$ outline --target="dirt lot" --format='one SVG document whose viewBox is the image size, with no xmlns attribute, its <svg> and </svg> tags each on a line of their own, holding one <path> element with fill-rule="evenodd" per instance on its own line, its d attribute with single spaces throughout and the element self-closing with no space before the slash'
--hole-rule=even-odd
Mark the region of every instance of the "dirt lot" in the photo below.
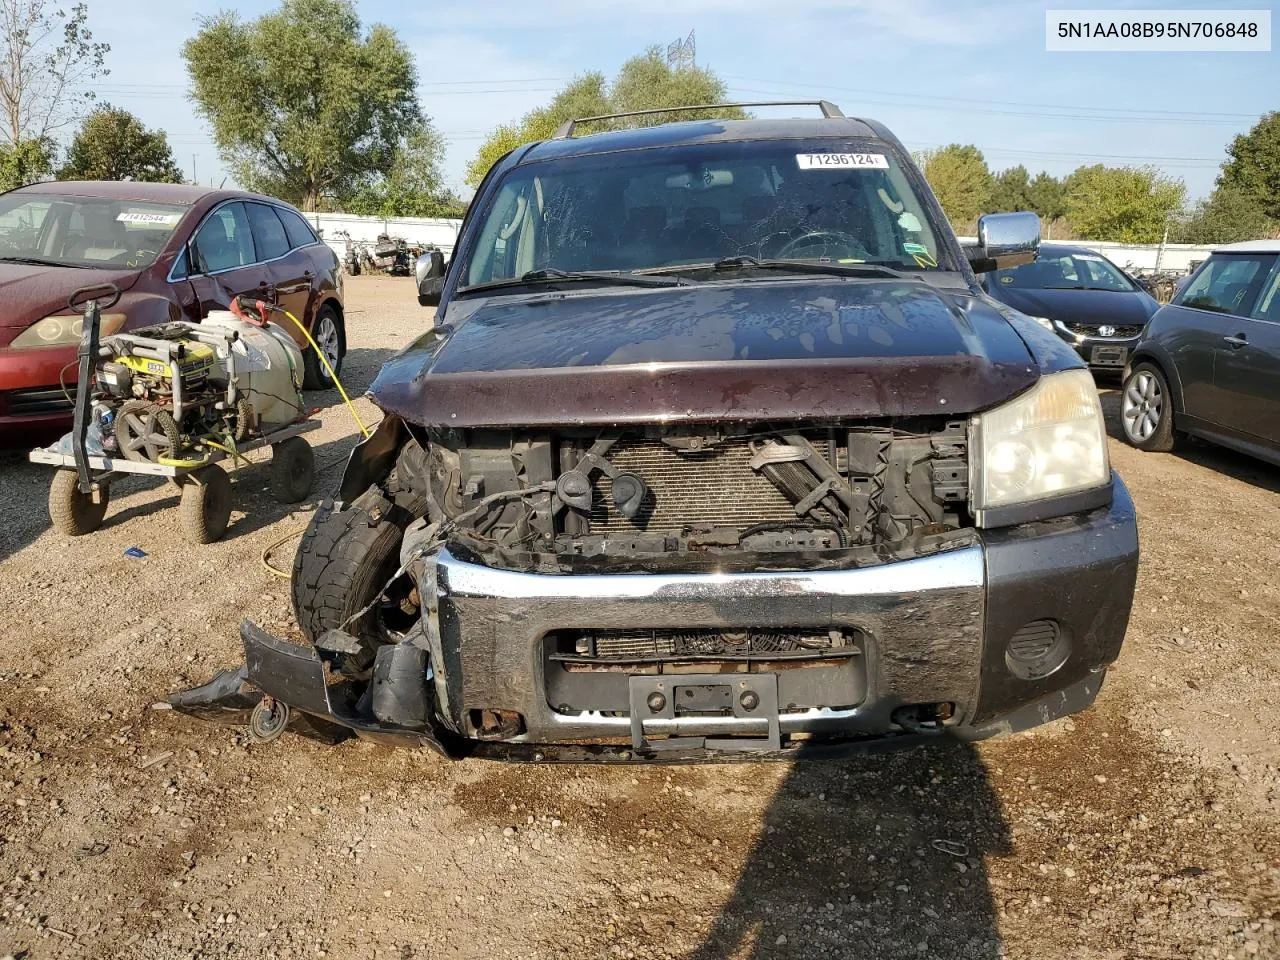
<svg viewBox="0 0 1280 960">
<path fill-rule="evenodd" d="M 1200 445 L 1183 455 L 1141 455 L 1113 440 L 1111 456 L 1137 499 L 1144 552 L 1137 605 L 1124 652 L 1093 710 L 1038 731 L 969 748 L 943 745 L 832 763 L 606 768 L 457 763 L 357 742 L 327 749 L 293 736 L 260 748 L 239 733 L 149 709 L 171 689 L 201 681 L 238 658 L 237 621 L 246 614 L 279 631 L 292 630 L 287 585 L 259 565 L 262 549 L 305 521 L 316 500 L 287 511 L 268 498 L 262 470 L 237 476 L 237 512 L 224 542 L 195 549 L 179 536 L 172 488 L 143 482 L 117 488 L 107 525 L 95 536 L 72 542 L 49 530 L 44 503 L 49 474 L 14 455 L 0 455 L 0 957 L 254 958 L 758 957 L 1151 958 L 1280 956 L 1280 746 L 1271 720 L 1279 697 L 1280 471 Z M 349 288 L 349 386 L 362 391 L 384 360 L 426 325 L 408 281 L 358 277 Z M 335 396 L 325 396 L 324 431 L 315 437 L 324 494 L 336 484 L 355 429 Z M 1114 433 L 1118 397 L 1106 395 Z"/>
</svg>

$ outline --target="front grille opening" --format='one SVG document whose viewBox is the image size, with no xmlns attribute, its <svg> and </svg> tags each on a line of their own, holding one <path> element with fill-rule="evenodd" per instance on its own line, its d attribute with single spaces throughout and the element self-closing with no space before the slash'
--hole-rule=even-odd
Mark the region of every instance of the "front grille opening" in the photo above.
<svg viewBox="0 0 1280 960">
<path fill-rule="evenodd" d="M 1066 321 L 1063 325 L 1071 332 L 1090 337 L 1099 337 L 1099 327 L 1107 324 L 1096 322 Z M 1142 325 L 1111 325 L 1115 331 L 1109 336 L 1116 339 L 1126 339 L 1138 336 L 1144 329 Z"/>
<path fill-rule="evenodd" d="M 591 531 L 598 533 L 622 533 L 650 530 L 709 529 L 715 527 L 750 527 L 799 521 L 793 503 L 764 474 L 750 467 L 752 452 L 746 439 L 729 439 L 709 448 L 695 451 L 679 451 L 658 439 L 637 438 L 620 441 L 609 453 L 610 462 L 620 471 L 632 472 L 645 479 L 648 490 L 634 519 L 625 518 L 613 506 L 612 481 L 604 475 L 596 480 L 590 516 Z M 826 439 L 809 438 L 819 455 L 827 456 L 828 445 Z"/>
<path fill-rule="evenodd" d="M 1025 624 L 1010 638 L 1006 648 L 1006 665 L 1015 676 L 1027 680 L 1041 679 L 1057 671 L 1067 660 L 1070 650 L 1070 645 L 1060 627 L 1055 621 L 1045 619 L 1032 621 Z"/>
<path fill-rule="evenodd" d="M 549 658 L 564 663 L 591 665 L 719 660 L 735 661 L 846 658 L 860 652 L 861 631 L 845 628 L 731 628 L 620 630 L 565 630 L 549 634 L 546 640 Z"/>
<path fill-rule="evenodd" d="M 59 413 L 71 413 L 74 406 L 62 389 L 57 387 L 44 389 L 25 389 L 12 391 L 9 395 L 9 414 L 14 416 Z"/>
</svg>

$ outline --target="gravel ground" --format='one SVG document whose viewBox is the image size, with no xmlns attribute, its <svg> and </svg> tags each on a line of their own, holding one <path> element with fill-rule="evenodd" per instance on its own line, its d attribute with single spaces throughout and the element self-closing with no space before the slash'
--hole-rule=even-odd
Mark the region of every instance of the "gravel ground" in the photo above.
<svg viewBox="0 0 1280 960">
<path fill-rule="evenodd" d="M 266 472 L 250 468 L 236 476 L 237 513 L 223 542 L 193 548 L 178 533 L 174 489 L 151 481 L 120 484 L 103 530 L 73 543 L 50 530 L 44 507 L 49 471 L 0 452 L 0 881 L 0 958 L 298 958 L 719 957 L 1230 958 L 1280 956 L 1280 748 L 1269 718 L 1280 695 L 1280 647 L 1273 638 L 1280 601 L 1280 471 L 1201 445 L 1182 455 L 1142 455 L 1112 440 L 1112 457 L 1139 505 L 1143 554 L 1138 597 L 1124 652 L 1094 708 L 1079 717 L 973 748 L 945 744 L 839 762 L 626 768 L 556 767 L 460 762 L 355 742 L 328 749 L 292 735 L 263 748 L 239 733 L 148 708 L 173 688 L 199 682 L 239 657 L 236 623 L 246 615 L 279 632 L 293 631 L 286 583 L 261 568 L 262 549 L 303 523 L 317 499 L 286 509 L 268 498 Z M 363 391 L 383 360 L 427 325 L 407 280 L 359 277 L 349 282 L 349 386 Z M 356 431 L 334 394 L 321 401 L 317 496 L 332 490 Z M 1119 397 L 1103 390 L 1114 437 Z"/>
</svg>

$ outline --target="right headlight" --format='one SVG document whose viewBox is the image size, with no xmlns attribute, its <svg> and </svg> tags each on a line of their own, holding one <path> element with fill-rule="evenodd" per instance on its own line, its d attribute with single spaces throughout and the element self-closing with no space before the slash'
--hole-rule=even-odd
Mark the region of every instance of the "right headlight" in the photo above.
<svg viewBox="0 0 1280 960">
<path fill-rule="evenodd" d="M 1111 477 L 1104 422 L 1096 386 L 1089 370 L 1073 369 L 1043 376 L 1028 392 L 973 419 L 973 443 L 971 451 L 971 492 L 974 510 L 984 510 L 1060 496 L 1106 485 Z"/>
</svg>

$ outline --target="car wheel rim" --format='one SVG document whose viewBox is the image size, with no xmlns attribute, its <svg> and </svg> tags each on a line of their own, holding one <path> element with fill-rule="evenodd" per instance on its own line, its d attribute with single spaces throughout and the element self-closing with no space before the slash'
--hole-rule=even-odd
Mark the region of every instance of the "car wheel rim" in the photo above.
<svg viewBox="0 0 1280 960">
<path fill-rule="evenodd" d="M 1142 371 L 1133 376 L 1125 385 L 1122 403 L 1122 413 L 1125 432 L 1130 439 L 1136 442 L 1147 441 L 1161 425 L 1164 397 L 1158 380 L 1152 372 Z"/>
<path fill-rule="evenodd" d="M 336 370 L 340 353 L 338 332 L 335 324 L 331 317 L 321 317 L 316 333 L 316 339 L 324 356 L 332 369 Z M 325 370 L 327 376 L 329 371 Z"/>
</svg>

